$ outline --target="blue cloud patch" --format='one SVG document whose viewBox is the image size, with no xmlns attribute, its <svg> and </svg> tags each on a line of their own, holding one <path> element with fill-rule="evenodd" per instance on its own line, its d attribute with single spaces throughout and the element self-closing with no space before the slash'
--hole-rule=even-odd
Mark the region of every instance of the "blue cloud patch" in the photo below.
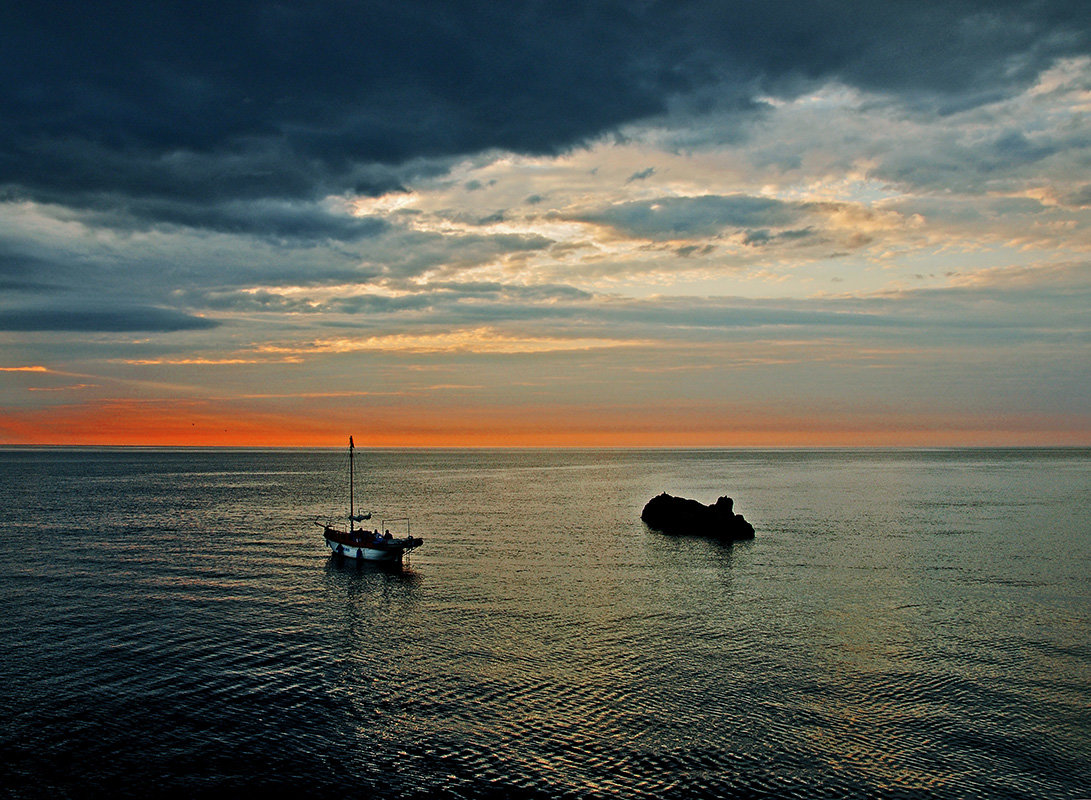
<svg viewBox="0 0 1091 800">
<path fill-rule="evenodd" d="M 579 217 L 583 221 L 605 224 L 633 236 L 662 240 L 702 238 L 737 229 L 782 227 L 799 220 L 804 212 L 797 206 L 774 199 L 741 195 L 720 196 L 708 195 L 696 197 L 673 197 L 615 205 L 596 213 Z"/>
<path fill-rule="evenodd" d="M 0 311 L 0 330 L 30 332 L 61 331 L 97 332 L 174 332 L 188 330 L 208 329 L 218 327 L 219 323 L 213 320 L 189 315 L 169 309 L 154 307 L 134 307 L 108 310 L 88 310 L 57 308 L 22 309 Z"/>
</svg>

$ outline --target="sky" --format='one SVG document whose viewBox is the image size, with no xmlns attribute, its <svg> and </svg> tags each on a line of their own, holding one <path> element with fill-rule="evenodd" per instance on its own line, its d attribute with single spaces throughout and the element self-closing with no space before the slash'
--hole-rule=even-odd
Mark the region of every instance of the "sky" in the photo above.
<svg viewBox="0 0 1091 800">
<path fill-rule="evenodd" d="M 1079 2 L 980 2 L 526 1 L 29 3 L 0 5 L 0 444 L 337 446 L 352 433 L 358 446 L 1091 446 L 1091 13 Z"/>
</svg>

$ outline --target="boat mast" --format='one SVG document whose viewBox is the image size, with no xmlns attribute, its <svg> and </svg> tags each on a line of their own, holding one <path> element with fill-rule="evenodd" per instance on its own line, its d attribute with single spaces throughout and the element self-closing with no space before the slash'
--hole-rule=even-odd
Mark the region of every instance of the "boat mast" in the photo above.
<svg viewBox="0 0 1091 800">
<path fill-rule="evenodd" d="M 350 434 L 350 513 L 349 517 L 350 521 L 350 534 L 354 529 L 354 445 L 352 436 Z"/>
</svg>

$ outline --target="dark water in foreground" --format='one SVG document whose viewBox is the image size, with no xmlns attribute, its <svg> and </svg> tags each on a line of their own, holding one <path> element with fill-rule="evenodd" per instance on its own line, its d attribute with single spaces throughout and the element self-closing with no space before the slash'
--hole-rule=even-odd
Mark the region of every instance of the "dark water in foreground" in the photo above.
<svg viewBox="0 0 1091 800">
<path fill-rule="evenodd" d="M 0 450 L 0 792 L 9 797 L 208 796 L 288 789 L 310 797 L 1087 797 L 1091 788 L 1091 451 L 357 451 L 361 492 L 380 511 L 408 513 L 425 544 L 401 573 L 331 563 L 312 519 L 340 503 L 346 457 L 338 451 Z M 756 540 L 731 547 L 653 534 L 638 521 L 643 502 L 662 490 L 710 501 L 726 493 L 757 530 Z"/>
</svg>

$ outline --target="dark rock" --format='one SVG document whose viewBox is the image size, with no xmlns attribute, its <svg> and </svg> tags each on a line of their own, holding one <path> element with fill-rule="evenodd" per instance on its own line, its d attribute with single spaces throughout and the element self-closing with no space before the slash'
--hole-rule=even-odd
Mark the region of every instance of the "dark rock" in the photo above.
<svg viewBox="0 0 1091 800">
<path fill-rule="evenodd" d="M 663 493 L 650 500 L 643 509 L 641 519 L 651 528 L 667 534 L 708 536 L 723 541 L 754 539 L 754 528 L 741 515 L 733 513 L 733 500 L 729 497 L 720 497 L 713 505 L 705 505 L 695 500 L 678 497 Z"/>
</svg>

